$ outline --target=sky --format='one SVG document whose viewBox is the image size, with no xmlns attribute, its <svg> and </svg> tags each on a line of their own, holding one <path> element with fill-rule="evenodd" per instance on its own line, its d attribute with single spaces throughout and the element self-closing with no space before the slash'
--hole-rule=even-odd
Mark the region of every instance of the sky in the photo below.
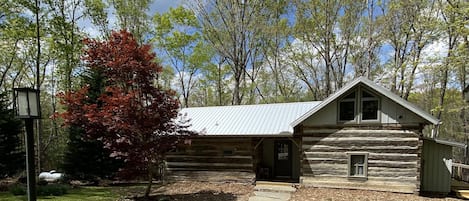
<svg viewBox="0 0 469 201">
<path fill-rule="evenodd" d="M 169 10 L 170 7 L 176 7 L 183 4 L 184 2 L 184 0 L 154 0 L 154 1 L 150 7 L 150 9 L 149 14 L 153 14 L 157 12 L 159 13 L 163 13 Z"/>
<path fill-rule="evenodd" d="M 150 8 L 147 12 L 148 16 L 152 16 L 156 13 L 162 13 L 166 12 L 172 7 L 177 7 L 181 5 L 183 5 L 186 0 L 154 0 L 152 4 L 151 3 Z M 88 33 L 90 37 L 97 37 L 99 36 L 99 32 L 97 28 L 98 27 L 93 26 L 90 20 L 86 18 L 82 18 L 82 19 L 78 24 L 79 27 L 87 33 Z M 109 9 L 108 14 L 108 18 L 109 24 L 112 28 L 117 23 L 117 19 L 116 18 L 113 14 L 113 9 Z"/>
</svg>

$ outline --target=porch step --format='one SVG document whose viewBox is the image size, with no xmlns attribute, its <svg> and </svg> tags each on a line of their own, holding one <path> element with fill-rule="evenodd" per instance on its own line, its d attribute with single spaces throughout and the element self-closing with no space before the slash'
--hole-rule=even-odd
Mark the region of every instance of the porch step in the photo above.
<svg viewBox="0 0 469 201">
<path fill-rule="evenodd" d="M 254 196 L 250 197 L 248 201 L 287 201 L 291 198 L 291 193 L 295 192 L 296 190 L 292 183 L 280 182 L 256 181 L 256 185 L 254 188 Z"/>
<path fill-rule="evenodd" d="M 256 191 L 254 192 L 255 196 L 249 198 L 249 201 L 286 201 L 290 199 L 291 195 L 290 193 L 284 192 L 270 192 Z"/>
<path fill-rule="evenodd" d="M 256 182 L 256 186 L 254 187 L 255 191 L 268 192 L 291 193 L 296 191 L 296 188 L 293 187 L 291 183 L 277 182 Z"/>
</svg>

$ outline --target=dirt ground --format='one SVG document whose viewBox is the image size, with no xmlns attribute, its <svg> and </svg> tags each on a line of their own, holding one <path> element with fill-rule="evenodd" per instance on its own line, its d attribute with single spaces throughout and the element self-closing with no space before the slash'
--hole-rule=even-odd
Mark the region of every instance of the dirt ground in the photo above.
<svg viewBox="0 0 469 201">
<path fill-rule="evenodd" d="M 254 186 L 246 184 L 222 183 L 194 182 L 178 182 L 174 183 L 168 184 L 158 188 L 154 188 L 151 194 L 151 200 L 160 201 L 158 200 L 173 201 L 186 201 L 184 200 L 193 201 L 248 201 L 250 196 L 253 192 Z"/>
<path fill-rule="evenodd" d="M 179 182 L 166 185 L 158 188 L 154 188 L 151 195 L 151 200 L 174 201 L 182 201 L 186 200 L 193 201 L 248 201 L 250 196 L 253 195 L 254 186 L 245 184 L 221 183 L 195 182 Z M 405 194 L 384 192 L 357 190 L 333 189 L 320 188 L 300 187 L 296 192 L 292 194 L 290 201 L 352 201 L 356 200 L 365 201 L 426 201 L 453 201 L 460 200 L 450 195 L 449 197 L 441 198 L 429 196 L 422 196 L 411 194 Z"/>
<path fill-rule="evenodd" d="M 292 194 L 290 201 L 353 201 L 357 200 L 364 201 L 428 201 L 441 201 L 445 200 L 448 201 L 452 201 L 461 200 L 454 197 L 448 196 L 450 197 L 441 198 L 426 196 L 428 197 L 411 194 L 407 194 L 384 192 L 371 191 L 357 190 L 335 189 L 317 188 L 302 188 L 300 187 L 296 192 Z"/>
</svg>

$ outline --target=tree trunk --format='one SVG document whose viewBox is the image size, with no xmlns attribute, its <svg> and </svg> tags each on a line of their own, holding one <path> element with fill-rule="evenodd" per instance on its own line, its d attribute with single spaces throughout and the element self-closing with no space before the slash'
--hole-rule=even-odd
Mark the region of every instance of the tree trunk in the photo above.
<svg viewBox="0 0 469 201">
<path fill-rule="evenodd" d="M 152 182 L 153 177 L 152 170 L 151 162 L 149 162 L 150 164 L 148 166 L 148 175 L 146 176 L 148 176 L 147 180 L 148 178 L 148 183 L 146 188 L 144 196 L 147 201 L 151 192 Z"/>
</svg>

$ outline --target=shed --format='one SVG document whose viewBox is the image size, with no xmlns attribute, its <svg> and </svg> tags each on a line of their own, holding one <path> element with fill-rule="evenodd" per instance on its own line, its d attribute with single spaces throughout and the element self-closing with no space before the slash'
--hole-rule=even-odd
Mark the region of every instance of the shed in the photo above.
<svg viewBox="0 0 469 201">
<path fill-rule="evenodd" d="M 423 143 L 422 171 L 421 191 L 448 194 L 451 190 L 452 161 L 452 147 L 464 147 L 465 145 L 461 143 L 452 142 L 443 140 L 428 138 L 424 138 Z"/>
</svg>

